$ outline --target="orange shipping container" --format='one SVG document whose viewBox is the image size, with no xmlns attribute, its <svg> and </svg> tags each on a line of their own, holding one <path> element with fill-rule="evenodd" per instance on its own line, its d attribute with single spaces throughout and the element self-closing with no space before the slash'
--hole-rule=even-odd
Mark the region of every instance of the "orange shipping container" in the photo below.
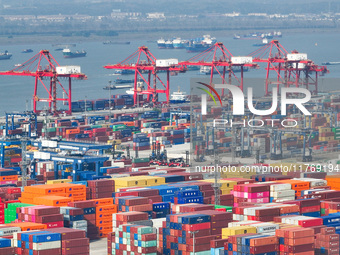
<svg viewBox="0 0 340 255">
<path fill-rule="evenodd" d="M 6 224 L 7 226 L 20 227 L 22 231 L 40 230 L 46 229 L 48 227 L 44 224 L 37 223 L 25 222 L 21 222 L 17 223 L 12 223 Z"/>
<path fill-rule="evenodd" d="M 12 175 L 10 176 L 1 176 L 0 180 L 3 181 L 17 181 L 18 179 L 18 175 Z"/>
<path fill-rule="evenodd" d="M 72 201 L 70 198 L 68 198 L 60 196 L 45 196 L 41 197 L 37 197 L 33 199 L 34 204 L 40 205 L 55 206 L 61 207 L 62 206 L 68 206 L 68 203 Z"/>
<path fill-rule="evenodd" d="M 113 205 L 113 198 L 103 198 L 99 199 L 92 199 L 92 201 L 94 201 L 96 205 L 96 207 L 98 206 L 109 205 Z"/>
<path fill-rule="evenodd" d="M 117 213 L 117 205 L 106 205 L 104 206 L 100 206 L 96 207 L 96 214 L 105 213 Z"/>
</svg>

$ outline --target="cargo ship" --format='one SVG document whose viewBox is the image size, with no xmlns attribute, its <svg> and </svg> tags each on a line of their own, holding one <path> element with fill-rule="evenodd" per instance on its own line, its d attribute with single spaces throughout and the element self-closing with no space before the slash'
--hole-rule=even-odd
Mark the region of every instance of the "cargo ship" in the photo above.
<svg viewBox="0 0 340 255">
<path fill-rule="evenodd" d="M 212 37 L 209 35 L 204 35 L 203 38 L 197 38 L 189 41 L 188 45 L 186 46 L 185 47 L 188 53 L 189 52 L 200 52 L 204 51 L 210 47 L 215 43 L 217 42 L 216 38 Z"/>
<path fill-rule="evenodd" d="M 165 43 L 165 48 L 170 49 L 174 48 L 173 45 L 173 41 L 171 40 L 167 40 Z"/>
<path fill-rule="evenodd" d="M 173 48 L 176 49 L 184 49 L 187 43 L 187 41 L 185 40 L 180 39 L 182 38 L 177 38 L 173 40 Z"/>
<path fill-rule="evenodd" d="M 123 75 L 134 74 L 134 70 L 120 69 L 116 70 L 115 70 L 113 74 L 116 75 Z"/>
<path fill-rule="evenodd" d="M 106 45 L 114 44 L 125 45 L 129 45 L 130 43 L 130 41 L 124 41 L 126 42 L 122 41 L 123 42 L 117 41 L 104 41 L 103 44 Z"/>
<path fill-rule="evenodd" d="M 0 60 L 6 60 L 11 58 L 12 56 L 13 55 L 6 50 L 4 53 L 0 53 Z"/>
<path fill-rule="evenodd" d="M 87 53 L 84 50 L 80 51 L 71 52 L 71 50 L 69 49 L 65 49 L 64 48 L 63 53 L 64 58 L 70 58 L 85 57 Z"/>
<path fill-rule="evenodd" d="M 30 53 L 34 51 L 31 49 L 25 49 L 21 51 L 23 52 L 21 53 Z"/>
<path fill-rule="evenodd" d="M 180 92 L 180 87 L 178 87 L 178 91 L 174 92 L 170 95 L 170 103 L 176 104 L 181 103 L 188 103 L 190 102 L 188 98 L 188 96 L 185 92 L 181 91 Z"/>
<path fill-rule="evenodd" d="M 158 40 L 157 39 L 157 44 L 158 48 L 162 49 L 166 48 L 165 43 L 166 41 L 162 38 Z"/>
<path fill-rule="evenodd" d="M 279 31 L 276 31 L 267 33 L 261 32 L 255 32 L 247 34 L 242 35 L 236 34 L 234 35 L 234 39 L 238 40 L 239 39 L 247 40 L 252 39 L 259 39 L 268 38 L 266 39 L 280 38 L 282 37 L 282 33 Z"/>
<path fill-rule="evenodd" d="M 340 65 L 340 62 L 322 62 L 322 65 Z"/>
<path fill-rule="evenodd" d="M 265 46 L 269 44 L 269 42 L 267 38 L 263 38 L 265 39 L 262 39 L 262 43 L 257 43 L 253 44 L 253 46 L 258 47 L 260 47 Z"/>
<path fill-rule="evenodd" d="M 125 79 L 117 78 L 114 82 L 117 84 L 122 84 L 133 83 L 134 81 L 134 79 Z"/>
</svg>

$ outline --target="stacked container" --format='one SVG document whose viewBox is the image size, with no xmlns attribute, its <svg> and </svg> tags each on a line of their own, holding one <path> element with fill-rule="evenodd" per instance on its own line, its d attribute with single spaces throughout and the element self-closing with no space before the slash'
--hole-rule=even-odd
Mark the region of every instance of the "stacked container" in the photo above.
<svg viewBox="0 0 340 255">
<path fill-rule="evenodd" d="M 276 236 L 279 237 L 280 241 L 280 253 L 283 254 L 287 253 L 290 254 L 314 254 L 314 230 L 309 228 L 288 228 L 286 229 L 280 229 L 276 230 Z"/>
<path fill-rule="evenodd" d="M 240 203 L 248 202 L 253 203 L 269 203 L 270 189 L 269 185 L 259 184 L 240 184 L 234 186 L 234 192 L 233 190 L 234 200 L 234 206 L 236 207 L 240 205 Z"/>
<path fill-rule="evenodd" d="M 123 212 L 125 213 L 120 213 L 112 214 L 112 226 L 114 231 L 121 225 L 129 223 L 145 221 L 148 221 L 149 219 L 149 214 L 144 212 Z"/>
<path fill-rule="evenodd" d="M 16 184 L 16 183 L 18 180 L 18 175 L 17 171 L 10 169 L 0 168 L 0 185 L 9 184 Z"/>
<path fill-rule="evenodd" d="M 138 225 L 134 225 L 126 224 L 127 225 L 122 225 L 116 230 L 114 239 L 115 243 L 112 242 L 112 251 L 110 251 L 110 254 L 115 254 L 119 255 L 128 254 L 157 254 L 157 238 L 156 229 L 150 227 Z"/>
<path fill-rule="evenodd" d="M 86 232 L 82 230 L 71 229 L 65 228 L 55 228 L 50 230 L 50 232 L 57 233 L 61 234 L 61 253 L 59 254 L 66 255 L 89 255 L 89 240 L 86 236 Z"/>
<path fill-rule="evenodd" d="M 15 255 L 15 251 L 14 247 L 11 247 L 11 241 L 10 239 L 0 238 L 0 254 L 3 255 Z"/>
<path fill-rule="evenodd" d="M 90 239 L 95 239 L 99 238 L 98 234 L 98 230 L 96 226 L 96 211 L 95 202 L 93 201 L 81 201 L 77 202 L 72 202 L 68 204 L 70 207 L 74 207 L 83 209 L 84 213 L 84 220 L 88 221 L 87 222 L 87 237 Z"/>
<path fill-rule="evenodd" d="M 88 221 L 84 220 L 84 211 L 82 208 L 70 207 L 61 207 L 60 210 L 64 217 L 64 226 L 69 228 L 82 230 L 86 232 L 87 230 L 87 222 Z"/>
<path fill-rule="evenodd" d="M 4 223 L 9 223 L 14 222 L 17 218 L 17 208 L 32 206 L 34 206 L 30 204 L 18 203 L 10 203 L 4 211 L 5 221 Z"/>
<path fill-rule="evenodd" d="M 237 253 L 248 254 L 278 254 L 279 250 L 279 239 L 275 236 L 261 235 L 251 234 L 241 234 L 237 235 L 231 236 L 224 246 L 225 254 L 233 253 L 233 254 Z"/>
<path fill-rule="evenodd" d="M 32 232 L 28 232 L 14 233 L 13 239 L 14 247 L 16 247 L 16 254 L 22 254 L 55 255 L 61 255 L 61 235 L 58 233 L 54 233 L 47 231 L 34 231 Z"/>
<path fill-rule="evenodd" d="M 96 226 L 98 230 L 98 234 L 100 238 L 106 237 L 108 233 L 112 232 L 112 214 L 117 213 L 117 205 L 113 204 L 113 199 L 111 198 L 104 198 L 102 199 L 98 199 L 94 200 L 96 208 Z"/>
<path fill-rule="evenodd" d="M 340 235 L 335 232 L 335 228 L 331 227 L 327 227 L 321 229 L 320 233 L 316 234 L 315 245 L 315 253 L 316 255 L 323 254 L 331 254 L 338 255 L 340 254 L 339 247 L 339 236 Z"/>
<path fill-rule="evenodd" d="M 89 187 L 91 191 L 91 199 L 96 199 L 112 197 L 112 194 L 115 190 L 114 180 L 103 179 L 101 180 L 88 181 L 88 187 Z"/>
<path fill-rule="evenodd" d="M 133 150 L 139 150 L 137 151 L 145 150 L 149 150 L 150 148 L 150 138 L 146 135 L 148 134 L 142 133 L 138 133 L 140 134 L 134 134 L 133 137 Z"/>
<path fill-rule="evenodd" d="M 17 217 L 19 222 L 31 222 L 45 224 L 48 229 L 50 228 L 54 228 L 63 227 L 64 225 L 64 219 L 63 214 L 60 214 L 60 208 L 58 207 L 46 206 L 33 206 L 29 207 L 22 207 L 17 209 Z"/>
</svg>

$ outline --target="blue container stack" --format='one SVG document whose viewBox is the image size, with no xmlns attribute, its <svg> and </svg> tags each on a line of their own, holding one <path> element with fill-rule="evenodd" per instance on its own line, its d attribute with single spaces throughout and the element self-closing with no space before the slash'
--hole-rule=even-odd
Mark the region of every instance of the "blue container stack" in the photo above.
<svg viewBox="0 0 340 255">
<path fill-rule="evenodd" d="M 155 215 L 155 218 L 162 218 L 166 217 L 167 214 L 170 214 L 170 203 L 168 202 L 165 202 L 161 203 L 154 203 L 153 206 L 153 211 Z"/>
<path fill-rule="evenodd" d="M 147 111 L 140 117 L 143 119 L 151 119 L 158 118 L 159 114 L 159 112 L 157 111 Z"/>
</svg>

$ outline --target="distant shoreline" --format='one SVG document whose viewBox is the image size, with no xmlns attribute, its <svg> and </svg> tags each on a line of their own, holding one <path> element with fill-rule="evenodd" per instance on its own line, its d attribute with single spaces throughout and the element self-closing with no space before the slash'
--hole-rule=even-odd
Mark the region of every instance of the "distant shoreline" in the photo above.
<svg viewBox="0 0 340 255">
<path fill-rule="evenodd" d="M 54 44 L 77 43 L 83 42 L 114 41 L 123 41 L 146 40 L 156 40 L 162 37 L 169 37 L 176 36 L 184 38 L 193 37 L 200 35 L 206 34 L 210 34 L 215 37 L 232 37 L 236 33 L 247 34 L 245 33 L 259 31 L 268 32 L 277 30 L 282 32 L 284 36 L 288 34 L 304 33 L 308 34 L 319 33 L 317 34 L 335 33 L 339 33 L 340 29 L 310 28 L 312 29 L 270 29 L 236 30 L 216 30 L 212 31 L 204 30 L 182 31 L 174 32 L 176 31 L 134 32 L 119 32 L 118 36 L 107 37 L 94 35 L 89 37 L 85 37 L 77 36 L 68 37 L 45 35 L 35 35 L 13 36 L 13 38 L 9 38 L 5 36 L 0 36 L 0 45 L 11 45 L 44 44 Z"/>
</svg>

